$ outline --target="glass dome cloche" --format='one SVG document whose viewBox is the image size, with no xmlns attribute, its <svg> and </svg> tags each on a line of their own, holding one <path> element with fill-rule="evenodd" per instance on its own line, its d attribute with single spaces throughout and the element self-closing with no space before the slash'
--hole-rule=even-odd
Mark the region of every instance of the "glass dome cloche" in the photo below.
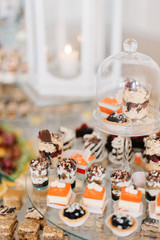
<svg viewBox="0 0 160 240">
<path fill-rule="evenodd" d="M 96 108 L 94 111 L 94 118 L 96 127 L 103 132 L 115 135 L 128 136 L 140 136 L 150 134 L 156 131 L 160 128 L 160 91 L 159 93 L 160 85 L 160 68 L 154 60 L 148 56 L 137 52 L 137 42 L 133 39 L 128 39 L 123 43 L 124 51 L 105 59 L 98 68 L 97 79 L 97 85 Z"/>
</svg>

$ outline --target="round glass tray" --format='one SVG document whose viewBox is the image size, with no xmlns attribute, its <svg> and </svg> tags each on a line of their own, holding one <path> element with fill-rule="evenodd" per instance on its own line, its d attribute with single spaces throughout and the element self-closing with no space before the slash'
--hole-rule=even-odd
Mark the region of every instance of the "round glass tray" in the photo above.
<svg viewBox="0 0 160 240">
<path fill-rule="evenodd" d="M 94 123 L 95 121 L 95 127 L 101 131 L 101 132 L 109 134 L 118 135 L 127 137 L 142 136 L 152 134 L 152 133 L 157 131 L 160 127 L 160 114 L 155 111 L 157 110 L 153 109 L 150 109 L 150 112 L 147 117 L 141 120 L 142 121 L 132 122 L 134 121 L 131 122 L 127 125 L 115 124 L 103 121 L 106 116 L 105 116 L 98 110 L 95 109 L 93 113 Z M 153 116 L 156 116 L 154 119 Z"/>
<path fill-rule="evenodd" d="M 66 225 L 62 221 L 59 216 L 59 214 L 60 210 L 47 206 L 47 193 L 49 188 L 42 190 L 37 190 L 33 188 L 31 180 L 30 171 L 29 169 L 26 176 L 26 190 L 29 198 L 34 207 L 39 211 L 41 215 L 44 215 L 40 212 L 40 208 L 45 208 L 47 207 L 47 213 L 45 217 L 47 221 L 61 229 L 71 235 L 74 236 L 73 239 L 76 237 L 80 239 L 89 240 L 95 240 L 112 239 L 116 240 L 118 238 L 112 234 L 105 224 L 105 221 L 108 215 L 110 215 L 113 211 L 113 204 L 112 200 L 109 200 L 109 201 L 103 213 L 104 214 L 94 214 L 92 213 L 84 224 L 79 227 L 70 227 Z M 82 197 L 84 189 L 85 189 L 85 181 L 77 179 L 76 182 L 76 187 L 74 190 L 76 197 L 75 196 L 75 201 L 80 201 Z M 55 180 L 56 179 L 57 179 L 56 171 L 54 170 L 50 170 L 49 175 L 49 185 L 50 187 L 50 182 Z M 106 191 L 108 199 L 110 199 L 110 184 L 108 180 L 106 180 L 105 183 Z M 144 218 L 144 215 L 138 218 L 139 226 L 143 217 Z M 134 235 L 138 237 L 138 232 L 132 234 L 132 238 Z M 123 239 L 123 240 L 127 240 L 130 238 L 128 237 L 124 238 Z"/>
</svg>

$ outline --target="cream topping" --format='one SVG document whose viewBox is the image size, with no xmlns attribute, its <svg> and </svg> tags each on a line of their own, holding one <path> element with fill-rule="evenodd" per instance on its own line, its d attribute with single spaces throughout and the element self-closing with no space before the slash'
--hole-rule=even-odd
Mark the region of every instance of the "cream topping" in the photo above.
<svg viewBox="0 0 160 240">
<path fill-rule="evenodd" d="M 88 189 L 92 189 L 99 192 L 102 192 L 103 188 L 103 187 L 100 186 L 94 182 L 91 183 L 87 185 Z"/>
<path fill-rule="evenodd" d="M 56 180 L 57 181 L 51 182 L 51 187 L 65 188 L 66 184 Z"/>
<path fill-rule="evenodd" d="M 136 90 L 132 90 L 128 88 L 125 88 L 123 94 L 123 99 L 127 102 L 136 103 L 137 105 L 137 103 L 141 104 L 148 100 L 149 100 L 150 95 L 150 91 L 141 86 L 139 86 Z"/>
</svg>

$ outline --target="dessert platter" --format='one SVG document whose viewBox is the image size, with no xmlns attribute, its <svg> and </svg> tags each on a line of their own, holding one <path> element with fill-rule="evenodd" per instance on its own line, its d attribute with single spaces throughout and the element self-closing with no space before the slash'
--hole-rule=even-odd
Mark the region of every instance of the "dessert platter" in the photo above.
<svg viewBox="0 0 160 240">
<path fill-rule="evenodd" d="M 48 222 L 75 237 L 88 240 L 101 239 L 141 239 L 154 238 L 160 239 L 160 147 L 160 136 L 159 132 L 160 124 L 160 118 L 159 111 L 160 103 L 157 88 L 160 84 L 160 70 L 157 64 L 149 57 L 136 52 L 137 46 L 136 40 L 129 39 L 124 42 L 124 52 L 110 57 L 102 62 L 98 70 L 97 89 L 97 107 L 94 112 L 95 129 L 83 124 L 75 130 L 65 127 L 61 127 L 54 133 L 47 129 L 39 131 L 37 135 L 37 143 L 39 155 L 30 160 L 30 168 L 27 173 L 26 180 L 26 189 L 29 198 L 33 206 Z M 40 209 L 46 209 L 45 215 Z M 135 163 L 139 165 L 140 169 L 135 167 Z M 112 163 L 113 168 L 110 167 L 109 162 Z"/>
</svg>

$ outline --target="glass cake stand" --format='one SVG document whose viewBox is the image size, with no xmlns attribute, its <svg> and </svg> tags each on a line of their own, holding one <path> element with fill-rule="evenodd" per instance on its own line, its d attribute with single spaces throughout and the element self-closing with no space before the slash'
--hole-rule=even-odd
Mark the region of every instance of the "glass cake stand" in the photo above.
<svg viewBox="0 0 160 240">
<path fill-rule="evenodd" d="M 31 174 L 29 169 L 26 176 L 26 192 L 27 190 L 28 197 L 32 204 L 38 211 L 42 216 L 46 218 L 46 220 L 57 227 L 61 229 L 70 235 L 73 236 L 73 239 L 77 238 L 87 240 L 97 240 L 110 239 L 111 235 L 113 238 L 113 235 L 110 230 L 106 227 L 105 222 L 106 219 L 108 215 L 110 215 L 113 211 L 113 205 L 112 200 L 109 201 L 102 215 L 98 214 L 94 214 L 92 213 L 84 224 L 79 227 L 75 227 L 73 228 L 68 226 L 63 223 L 59 216 L 59 214 L 60 210 L 58 209 L 47 207 L 47 198 L 47 194 L 49 187 L 47 189 L 41 190 L 35 190 L 32 185 L 31 178 Z M 82 181 L 78 179 L 76 181 L 76 187 L 73 191 L 75 192 L 76 198 L 75 196 L 75 201 L 79 202 L 82 198 L 85 187 L 85 181 Z M 49 173 L 49 185 L 50 187 L 50 182 L 55 180 L 57 177 L 56 172 L 53 168 Z M 110 200 L 110 190 L 111 186 L 109 181 L 106 181 L 106 184 L 105 184 L 107 196 Z M 45 217 L 42 213 L 41 214 L 40 208 L 45 208 L 46 210 L 46 206 L 47 208 L 47 213 Z M 145 215 L 142 215 L 142 216 L 138 218 L 139 226 L 144 216 Z M 132 234 L 136 236 L 139 234 L 139 233 L 137 232 Z M 122 239 L 124 240 L 128 240 L 128 237 L 124 238 Z"/>
<path fill-rule="evenodd" d="M 129 168 L 129 164 L 127 160 L 127 149 L 128 137 L 143 136 L 151 134 L 157 131 L 160 127 L 160 96 L 157 88 L 160 87 L 160 68 L 154 60 L 148 56 L 136 51 L 138 46 L 136 40 L 132 39 L 126 39 L 123 45 L 124 51 L 112 56 L 110 56 L 103 61 L 98 68 L 97 77 L 97 86 L 96 107 L 94 111 L 93 116 L 96 128 L 105 134 L 118 135 L 124 137 L 124 156 L 123 167 Z M 121 113 L 127 118 L 127 122 L 119 123 L 118 116 L 116 122 L 106 121 L 112 112 Z"/>
</svg>

